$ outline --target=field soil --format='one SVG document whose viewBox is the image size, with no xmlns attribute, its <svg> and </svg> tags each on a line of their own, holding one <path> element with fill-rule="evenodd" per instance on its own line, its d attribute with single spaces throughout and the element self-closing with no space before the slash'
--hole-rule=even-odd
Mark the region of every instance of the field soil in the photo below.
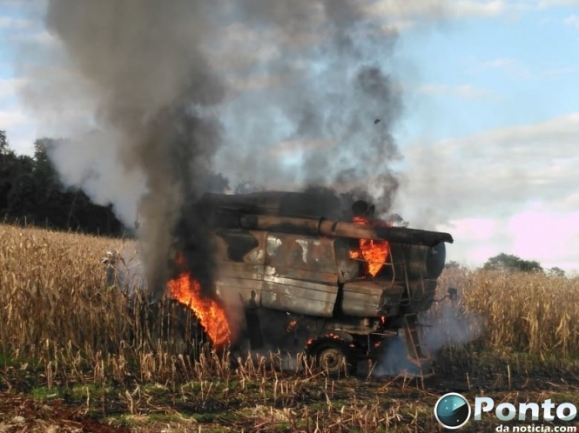
<svg viewBox="0 0 579 433">
<path fill-rule="evenodd" d="M 357 377 L 329 378 L 322 374 L 310 376 L 292 372 L 278 373 L 264 381 L 256 377 L 244 383 L 234 377 L 227 381 L 189 382 L 177 387 L 128 380 L 125 384 L 112 383 L 95 386 L 91 384 L 70 386 L 34 387 L 35 377 L 19 378 L 12 371 L 13 388 L 0 392 L 0 432 L 283 432 L 370 432 L 374 431 L 405 432 L 443 432 L 432 414 L 437 398 L 448 392 L 459 392 L 472 402 L 476 396 L 487 395 L 497 402 L 540 402 L 550 397 L 556 403 L 579 402 L 579 381 L 575 375 L 567 371 L 528 375 L 484 372 L 479 375 L 458 375 L 440 374 L 424 379 L 401 376 L 380 378 L 367 376 L 362 367 Z M 481 422 L 471 422 L 460 430 L 466 432 L 492 432 L 501 423 L 492 415 L 487 413 Z M 530 421 L 525 423 L 503 423 L 512 427 L 531 425 Z M 545 426 L 556 427 L 546 422 Z"/>
</svg>

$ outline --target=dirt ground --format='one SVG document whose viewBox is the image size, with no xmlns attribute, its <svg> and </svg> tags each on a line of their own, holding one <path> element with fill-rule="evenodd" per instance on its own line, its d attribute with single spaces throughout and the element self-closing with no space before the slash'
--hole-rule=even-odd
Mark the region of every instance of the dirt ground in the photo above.
<svg viewBox="0 0 579 433">
<path fill-rule="evenodd" d="M 131 432 L 130 428 L 125 426 L 112 426 L 86 415 L 86 408 L 65 403 L 59 399 L 53 401 L 33 398 L 20 393 L 8 392 L 1 392 L 0 397 L 0 433 L 22 433 L 26 432 L 67 433 L 93 432 L 97 433 L 120 432 Z"/>
<path fill-rule="evenodd" d="M 184 394 L 175 402 L 175 392 L 161 385 L 154 391 L 142 385 L 141 402 L 137 409 L 128 410 L 125 403 L 109 398 L 105 409 L 96 395 L 91 402 L 63 397 L 59 390 L 39 396 L 14 389 L 0 392 L 0 433 L 49 432 L 132 432 L 215 432 L 226 431 L 241 432 L 316 431 L 316 416 L 319 432 L 347 431 L 442 432 L 431 413 L 438 398 L 448 392 L 459 392 L 471 399 L 484 393 L 498 400 L 511 402 L 526 401 L 541 401 L 547 397 L 557 401 L 579 402 L 579 382 L 573 377 L 559 377 L 555 374 L 535 377 L 509 377 L 498 375 L 494 377 L 471 379 L 448 376 L 436 376 L 423 380 L 404 378 L 387 378 L 371 379 L 360 377 L 335 380 L 329 386 L 326 378 L 304 385 L 294 398 L 284 401 L 259 392 L 257 384 L 243 393 L 222 400 L 217 392 L 214 399 L 195 400 L 195 395 Z M 363 417 L 365 412 L 376 416 L 377 410 L 394 409 L 400 413 L 399 419 L 388 429 L 375 430 L 371 423 L 367 428 L 332 428 L 334 417 L 340 417 L 340 406 L 356 405 L 360 408 L 357 416 Z M 472 423 L 459 431 L 464 432 L 494 431 L 498 421 L 490 415 L 480 423 Z M 312 419 L 312 425 L 293 426 L 284 421 L 283 416 L 288 410 L 296 413 L 298 418 L 309 415 Z M 296 380 L 287 375 L 287 381 Z M 115 393 L 121 396 L 121 388 Z M 327 422 L 320 423 L 325 416 Z"/>
</svg>

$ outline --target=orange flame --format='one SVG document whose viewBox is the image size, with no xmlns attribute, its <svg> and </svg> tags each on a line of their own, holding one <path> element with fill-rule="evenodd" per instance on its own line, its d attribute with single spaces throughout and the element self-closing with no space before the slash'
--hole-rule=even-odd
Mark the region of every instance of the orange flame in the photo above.
<svg viewBox="0 0 579 433">
<path fill-rule="evenodd" d="M 189 308 L 193 311 L 215 346 L 221 346 L 230 342 L 231 332 L 224 309 L 213 299 L 204 297 L 201 292 L 201 284 L 196 280 L 192 276 L 188 271 L 184 270 L 176 278 L 169 280 L 168 285 L 169 292 L 171 297 Z M 183 265 L 183 256 L 180 254 L 177 259 L 177 265 Z"/>
<path fill-rule="evenodd" d="M 350 250 L 350 258 L 355 259 L 364 259 L 368 264 L 368 273 L 373 277 L 378 273 L 387 259 L 389 254 L 388 243 L 387 241 L 383 241 L 366 239 L 359 239 L 359 250 Z M 390 224 L 379 221 L 370 222 L 369 219 L 363 216 L 353 216 L 353 223 L 361 225 L 383 225 L 390 226 Z"/>
<path fill-rule="evenodd" d="M 295 329 L 297 325 L 297 321 L 295 320 L 291 320 L 293 321 L 290 321 L 286 329 L 286 330 L 288 333 Z"/>
</svg>

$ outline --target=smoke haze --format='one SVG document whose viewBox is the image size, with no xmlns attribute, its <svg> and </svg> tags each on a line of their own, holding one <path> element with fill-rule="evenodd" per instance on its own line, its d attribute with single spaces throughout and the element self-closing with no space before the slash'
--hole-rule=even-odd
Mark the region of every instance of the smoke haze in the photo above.
<svg viewBox="0 0 579 433">
<path fill-rule="evenodd" d="M 24 52 L 19 62 L 30 78 L 22 93 L 23 99 L 42 119 L 49 119 L 67 138 L 48 152 L 65 183 L 82 187 L 98 204 L 112 203 L 118 218 L 131 227 L 138 211 L 145 269 L 158 297 L 170 272 L 166 254 L 174 236 L 181 238 L 188 266 L 204 288 L 211 287 L 214 266 L 203 220 L 196 215 L 194 206 L 203 191 L 235 188 L 300 190 L 308 186 L 330 186 L 342 192 L 359 191 L 373 195 L 380 213 L 389 210 L 399 183 L 389 164 L 400 157 L 391 130 L 402 111 L 402 98 L 389 64 L 397 33 L 372 20 L 359 0 L 284 1 L 246 0 L 235 2 L 220 0 L 141 0 L 82 2 L 71 0 L 50 0 L 47 5 L 45 24 L 55 43 Z M 39 70 L 40 58 L 51 66 Z"/>
<path fill-rule="evenodd" d="M 402 107 L 401 90 L 394 84 L 390 73 L 383 69 L 391 55 L 396 41 L 396 32 L 386 34 L 364 14 L 359 1 L 277 2 L 245 0 L 238 3 L 238 13 L 247 26 L 258 29 L 269 40 L 276 41 L 275 45 L 266 51 L 262 41 L 250 40 L 244 51 L 257 59 L 257 82 L 250 91 L 240 92 L 233 97 L 223 114 L 233 126 L 224 137 L 228 145 L 221 149 L 216 165 L 218 171 L 230 173 L 235 183 L 248 180 L 259 186 L 291 188 L 301 185 L 331 186 L 342 192 L 362 186 L 364 191 L 370 189 L 381 211 L 389 208 L 399 183 L 388 165 L 400 156 L 391 134 L 394 122 L 398 120 Z M 248 116 L 248 107 L 259 107 L 259 117 Z"/>
<path fill-rule="evenodd" d="M 421 315 L 420 322 L 425 325 L 422 334 L 422 342 L 428 350 L 432 359 L 436 359 L 437 354 L 444 346 L 457 346 L 464 345 L 475 340 L 483 335 L 484 327 L 483 318 L 471 312 L 464 311 L 458 306 L 451 302 L 443 302 L 437 306 Z M 394 337 L 390 341 L 386 340 L 383 344 L 382 354 L 373 374 L 377 376 L 386 375 L 396 375 L 403 374 L 409 376 L 419 376 L 421 373 L 419 368 L 408 360 L 405 342 L 402 337 Z"/>
</svg>

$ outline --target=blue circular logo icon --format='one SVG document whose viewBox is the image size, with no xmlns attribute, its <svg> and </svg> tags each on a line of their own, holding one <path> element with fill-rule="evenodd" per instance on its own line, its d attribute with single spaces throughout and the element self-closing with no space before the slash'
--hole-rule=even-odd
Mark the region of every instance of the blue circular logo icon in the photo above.
<svg viewBox="0 0 579 433">
<path fill-rule="evenodd" d="M 434 414 L 437 420 L 444 428 L 451 429 L 457 429 L 465 425 L 471 417 L 471 408 L 467 400 L 461 395 L 457 393 L 447 393 L 438 400 L 434 408 Z"/>
</svg>

